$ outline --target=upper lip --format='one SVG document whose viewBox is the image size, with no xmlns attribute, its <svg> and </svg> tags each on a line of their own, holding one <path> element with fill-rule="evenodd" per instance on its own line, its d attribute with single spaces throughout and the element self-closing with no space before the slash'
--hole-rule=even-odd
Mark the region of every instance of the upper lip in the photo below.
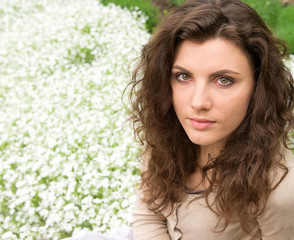
<svg viewBox="0 0 294 240">
<path fill-rule="evenodd" d="M 216 121 L 207 120 L 209 119 L 199 118 L 188 118 L 191 120 L 202 123 L 210 122 L 214 122 Z"/>
</svg>

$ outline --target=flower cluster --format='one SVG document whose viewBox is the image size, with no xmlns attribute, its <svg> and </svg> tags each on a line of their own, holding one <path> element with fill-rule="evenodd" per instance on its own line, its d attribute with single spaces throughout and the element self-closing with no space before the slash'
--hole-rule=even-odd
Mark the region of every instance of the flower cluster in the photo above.
<svg viewBox="0 0 294 240">
<path fill-rule="evenodd" d="M 124 224 L 129 224 L 135 197 L 136 184 L 138 180 L 137 147 L 127 119 L 127 103 L 122 102 L 121 95 L 130 78 L 128 70 L 130 60 L 137 56 L 143 44 L 148 40 L 149 36 L 144 26 L 146 19 L 138 9 L 131 11 L 113 5 L 103 6 L 96 0 L 2 0 L 0 7 L 0 157 L 0 239 L 58 239 L 69 236 L 83 228 L 106 234 L 111 229 Z"/>
<path fill-rule="evenodd" d="M 127 121 L 127 105 L 121 101 L 122 93 L 130 78 L 128 71 L 130 60 L 138 56 L 141 46 L 148 40 L 149 36 L 144 27 L 146 19 L 138 9 L 131 11 L 110 4 L 106 7 L 101 5 L 98 0 L 1 0 L 0 11 L 0 188 L 0 235 L 2 240 L 19 239 L 33 240 L 50 239 L 58 239 L 69 236 L 83 229 L 104 233 L 124 224 L 129 224 L 135 197 L 136 184 L 138 180 L 137 145 L 133 139 L 132 131 Z M 293 59 L 286 63 L 294 71 Z"/>
<path fill-rule="evenodd" d="M 294 77 L 294 55 L 290 55 L 288 59 L 285 60 L 285 64 L 287 67 L 291 72 L 293 77 Z"/>
</svg>

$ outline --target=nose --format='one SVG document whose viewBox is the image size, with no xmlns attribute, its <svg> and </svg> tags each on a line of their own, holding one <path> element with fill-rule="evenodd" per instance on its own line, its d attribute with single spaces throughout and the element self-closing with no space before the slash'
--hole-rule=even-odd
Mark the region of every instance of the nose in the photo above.
<svg viewBox="0 0 294 240">
<path fill-rule="evenodd" d="M 212 105 L 212 101 L 211 96 L 210 89 L 207 83 L 199 82 L 196 83 L 198 84 L 195 84 L 192 98 L 191 105 L 194 110 L 199 111 L 206 111 L 210 109 Z"/>
</svg>

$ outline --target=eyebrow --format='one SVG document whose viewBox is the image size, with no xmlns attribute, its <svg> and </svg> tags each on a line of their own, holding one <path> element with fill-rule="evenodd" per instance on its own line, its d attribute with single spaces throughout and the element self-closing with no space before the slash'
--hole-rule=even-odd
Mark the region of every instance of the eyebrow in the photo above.
<svg viewBox="0 0 294 240">
<path fill-rule="evenodd" d="M 232 74 L 239 75 L 241 74 L 237 72 L 229 69 L 224 69 L 217 71 L 209 75 L 211 76 L 214 77 L 212 76 L 217 76 L 225 74 Z M 188 75 L 192 75 L 193 74 L 184 68 L 177 65 L 175 65 L 171 68 L 174 69 L 172 68 L 178 69 L 188 74 Z"/>
</svg>

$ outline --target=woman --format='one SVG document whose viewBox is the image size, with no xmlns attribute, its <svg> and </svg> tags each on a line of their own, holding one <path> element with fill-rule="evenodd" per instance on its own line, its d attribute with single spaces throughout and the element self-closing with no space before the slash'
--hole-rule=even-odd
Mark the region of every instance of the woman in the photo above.
<svg viewBox="0 0 294 240">
<path fill-rule="evenodd" d="M 140 190 L 134 211 L 132 224 L 135 240 L 196 239 L 207 240 L 216 239 L 220 240 L 237 239 L 289 240 L 294 238 L 294 159 L 290 147 L 289 137 L 294 125 L 293 108 L 294 89 L 292 76 L 283 64 L 286 49 L 283 43 L 275 38 L 263 21 L 253 9 L 238 0 L 188 0 L 165 19 L 147 45 L 144 46 L 139 64 L 133 75 L 131 96 L 132 100 L 132 109 L 131 116 L 134 123 L 135 132 L 143 144 L 144 151 Z"/>
</svg>

